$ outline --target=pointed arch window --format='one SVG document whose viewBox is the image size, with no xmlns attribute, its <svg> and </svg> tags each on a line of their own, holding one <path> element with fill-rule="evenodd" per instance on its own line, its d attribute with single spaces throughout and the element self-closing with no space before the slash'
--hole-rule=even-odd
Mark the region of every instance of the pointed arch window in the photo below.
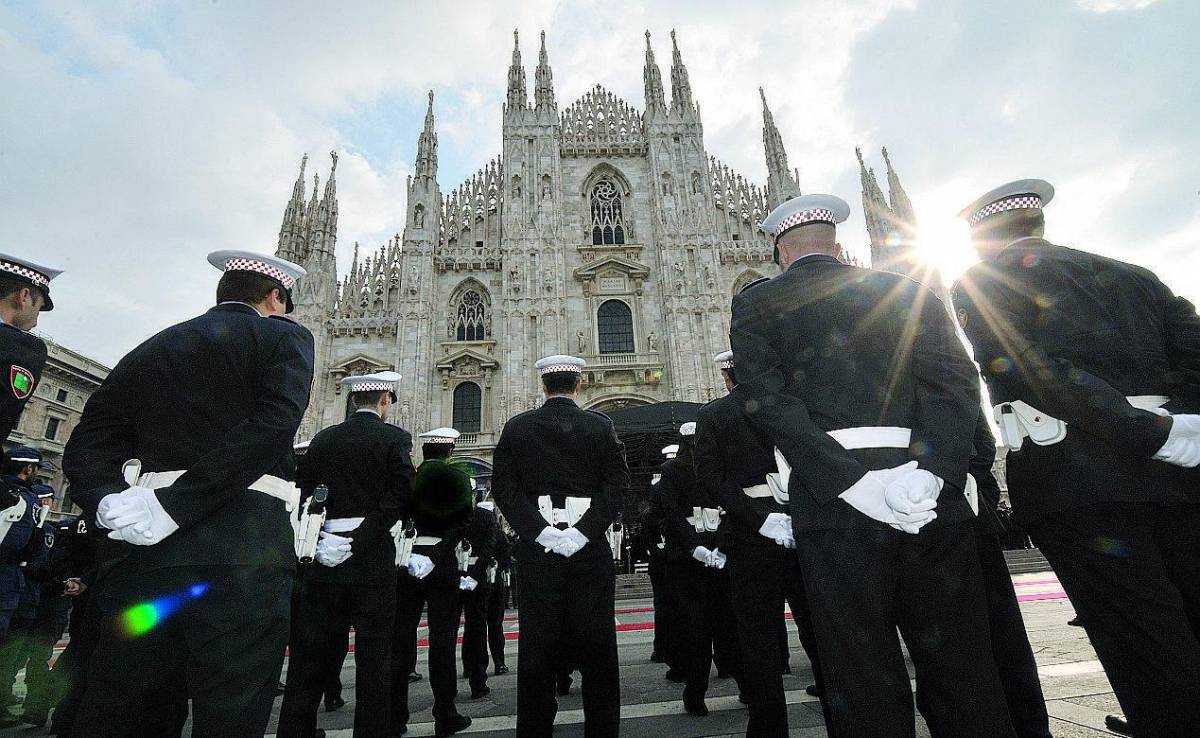
<svg viewBox="0 0 1200 738">
<path fill-rule="evenodd" d="M 455 387 L 453 398 L 453 427 L 461 433 L 479 433 L 481 426 L 481 389 L 479 385 L 473 382 L 463 382 Z"/>
<path fill-rule="evenodd" d="M 625 244 L 625 229 L 623 221 L 622 200 L 619 188 L 610 179 L 602 179 L 593 187 L 590 198 L 592 221 L 592 245 Z"/>
<path fill-rule="evenodd" d="M 466 290 L 457 301 L 455 318 L 453 323 L 455 341 L 480 341 L 485 340 L 486 332 L 486 306 L 479 292 L 475 290 Z"/>
<path fill-rule="evenodd" d="M 619 300 L 610 300 L 603 303 L 598 310 L 597 318 L 599 345 L 599 353 L 603 354 L 616 353 L 634 353 L 635 349 L 631 309 L 623 302 Z"/>
</svg>

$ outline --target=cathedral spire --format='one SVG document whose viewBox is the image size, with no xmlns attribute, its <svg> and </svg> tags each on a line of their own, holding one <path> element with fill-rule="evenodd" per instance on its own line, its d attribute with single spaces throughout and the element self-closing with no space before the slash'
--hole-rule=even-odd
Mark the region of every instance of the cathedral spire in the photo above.
<svg viewBox="0 0 1200 738">
<path fill-rule="evenodd" d="M 433 100 L 434 94 L 431 89 L 428 94 L 428 102 L 423 131 L 419 136 L 415 170 L 415 175 L 419 177 L 423 176 L 432 179 L 436 179 L 437 173 L 437 137 L 434 126 Z"/>
<path fill-rule="evenodd" d="M 509 68 L 508 75 L 507 108 L 513 110 L 528 107 L 525 72 L 522 65 L 518 30 L 514 29 L 514 45 L 511 64 Z"/>
<path fill-rule="evenodd" d="M 305 226 L 304 222 L 305 210 L 305 172 L 307 161 L 307 153 L 302 158 L 300 171 L 294 186 L 291 198 L 285 207 L 277 244 L 276 255 L 290 261 L 298 261 L 298 257 L 304 250 Z"/>
<path fill-rule="evenodd" d="M 672 29 L 671 33 L 673 61 L 671 71 L 672 95 L 672 102 L 671 106 L 673 110 L 682 110 L 692 107 L 692 93 L 687 70 L 683 63 L 680 51 L 677 44 L 675 31 Z"/>
<path fill-rule="evenodd" d="M 535 104 L 538 111 L 545 109 L 551 111 L 557 118 L 556 106 L 551 69 L 548 60 L 544 31 L 541 31 L 540 39 L 539 63 L 535 72 Z"/>
<path fill-rule="evenodd" d="M 887 179 L 889 187 L 889 197 L 891 209 L 896 219 L 911 233 L 915 231 L 916 225 L 915 212 L 912 203 L 901 185 L 899 177 L 892 164 L 887 149 L 883 147 L 882 152 L 887 168 Z"/>
<path fill-rule="evenodd" d="M 336 192 L 336 180 L 335 175 L 338 157 L 337 151 L 331 151 L 330 155 L 332 160 L 331 171 L 326 183 L 323 196 L 317 208 L 310 244 L 310 256 L 319 255 L 326 260 L 331 259 L 335 251 L 336 246 L 338 211 Z"/>
<path fill-rule="evenodd" d="M 772 208 L 792 197 L 801 194 L 798 182 L 789 170 L 786 152 L 779 132 L 767 103 L 763 88 L 759 87 L 763 113 L 763 133 L 764 151 L 768 174 L 768 204 Z"/>
<path fill-rule="evenodd" d="M 661 73 L 656 61 L 651 43 L 651 37 L 648 29 L 645 33 L 646 41 L 646 50 L 644 72 L 644 89 L 646 109 L 648 113 L 652 111 L 661 112 L 666 110 L 665 95 L 662 82 Z"/>
<path fill-rule="evenodd" d="M 873 169 L 866 167 L 860 147 L 856 147 L 855 151 L 860 167 L 860 178 L 862 186 L 862 199 L 865 223 L 869 236 L 872 268 L 883 269 L 892 262 L 889 250 L 896 244 L 891 221 L 891 211 L 880 188 Z"/>
</svg>

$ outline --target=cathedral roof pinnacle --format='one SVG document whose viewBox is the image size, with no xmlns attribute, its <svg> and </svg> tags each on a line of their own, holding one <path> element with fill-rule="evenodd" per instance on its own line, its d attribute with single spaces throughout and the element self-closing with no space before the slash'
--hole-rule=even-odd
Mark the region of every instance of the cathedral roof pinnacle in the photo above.
<svg viewBox="0 0 1200 738">
<path fill-rule="evenodd" d="M 692 93 L 688 73 L 682 59 L 677 42 L 675 30 L 670 31 L 672 43 L 672 52 L 673 60 L 671 72 L 672 90 L 672 109 L 680 109 L 692 106 Z"/>
<path fill-rule="evenodd" d="M 646 54 L 644 70 L 644 88 L 646 107 L 647 112 L 665 110 L 666 105 L 660 70 L 656 62 L 651 42 L 650 30 L 645 30 L 646 44 Z"/>
</svg>

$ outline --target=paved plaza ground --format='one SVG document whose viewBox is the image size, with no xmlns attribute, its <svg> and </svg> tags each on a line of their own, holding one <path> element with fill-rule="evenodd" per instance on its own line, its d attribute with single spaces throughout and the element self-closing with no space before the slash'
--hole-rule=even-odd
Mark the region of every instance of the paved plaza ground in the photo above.
<svg viewBox="0 0 1200 738">
<path fill-rule="evenodd" d="M 1014 579 L 1037 660 L 1056 738 L 1077 738 L 1114 735 L 1103 728 L 1105 714 L 1119 710 L 1107 680 L 1082 629 L 1065 624 L 1075 613 L 1052 572 L 1016 575 Z M 665 738 L 742 735 L 746 716 L 733 680 L 713 680 L 708 699 L 711 715 L 701 719 L 684 714 L 679 700 L 682 686 L 664 680 L 665 666 L 649 662 L 654 624 L 653 604 L 647 600 L 618 601 L 616 616 L 621 669 L 623 736 Z M 509 674 L 488 679 L 493 693 L 483 699 L 470 702 L 466 681 L 460 681 L 460 711 L 474 718 L 475 724 L 461 735 L 497 737 L 515 735 L 516 673 L 520 667 L 515 641 L 517 622 L 513 611 L 505 625 L 511 630 L 508 654 Z M 791 631 L 793 675 L 785 677 L 792 736 L 815 738 L 826 736 L 818 704 L 803 689 L 813 681 L 810 668 Z M 320 712 L 319 725 L 328 730 L 329 738 L 350 738 L 354 704 L 354 674 L 352 657 L 342 673 L 348 704 L 337 713 Z M 430 693 L 427 680 L 414 684 L 411 693 L 412 719 L 408 736 L 433 736 Z M 578 673 L 572 695 L 561 698 L 556 735 L 583 736 Z M 1 737 L 43 735 L 44 730 L 18 728 L 0 731 Z M 421 649 L 417 671 L 427 674 L 426 649 Z M 274 735 L 279 699 L 267 735 Z M 918 736 L 928 736 L 918 717 Z"/>
</svg>

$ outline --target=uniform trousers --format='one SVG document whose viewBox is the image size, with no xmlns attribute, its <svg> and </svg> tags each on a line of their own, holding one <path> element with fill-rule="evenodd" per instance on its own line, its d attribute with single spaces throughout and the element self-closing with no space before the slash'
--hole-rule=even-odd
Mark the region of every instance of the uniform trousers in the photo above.
<svg viewBox="0 0 1200 738">
<path fill-rule="evenodd" d="M 17 674 L 25 665 L 41 599 L 41 583 L 27 576 L 17 606 L 10 619 L 8 631 L 0 647 L 0 690 L 11 692 Z"/>
<path fill-rule="evenodd" d="M 488 654 L 486 611 L 487 602 L 490 595 L 491 586 L 481 581 L 473 591 L 461 591 L 461 598 L 463 614 L 463 635 L 461 651 L 463 670 L 473 691 L 478 691 L 486 687 L 487 678 Z"/>
<path fill-rule="evenodd" d="M 435 722 L 443 722 L 459 714 L 455 706 L 457 687 L 455 662 L 460 606 L 459 573 L 453 550 L 419 547 L 414 552 L 431 557 L 435 567 L 424 579 L 418 579 L 403 570 L 399 573 L 396 603 L 397 610 L 392 655 L 392 731 L 407 725 L 410 715 L 408 700 L 409 686 L 408 675 L 415 669 L 417 657 L 417 633 L 423 609 L 428 605 L 429 681 L 434 700 L 432 712 Z"/>
<path fill-rule="evenodd" d="M 346 634 L 352 626 L 355 632 L 355 688 L 354 737 L 363 738 L 386 736 L 391 715 L 390 705 L 391 653 L 395 612 L 396 585 L 392 577 L 372 584 L 327 582 L 301 576 L 296 585 L 298 590 L 294 605 L 288 674 L 279 720 L 279 738 L 312 738 L 315 734 L 318 707 L 329 685 L 331 671 L 340 668 L 346 653 Z"/>
<path fill-rule="evenodd" d="M 785 601 L 790 605 L 801 643 L 811 663 L 815 682 L 822 685 L 821 669 L 798 561 L 793 550 L 772 544 L 768 546 L 738 545 L 729 547 L 727 567 L 729 571 L 731 599 L 737 622 L 737 629 L 743 662 L 754 667 L 745 669 L 742 682 L 749 712 L 746 734 L 749 738 L 788 736 L 788 721 L 782 674 L 783 666 L 788 660 L 786 624 L 781 616 Z M 773 631 L 784 627 L 783 644 Z"/>
<path fill-rule="evenodd" d="M 192 700 L 193 719 L 192 734 L 195 738 L 261 738 L 268 722 L 288 636 L 289 606 L 293 574 L 281 568 L 208 565 L 166 568 L 140 572 L 123 572 L 119 567 L 97 586 L 88 608 L 95 608 L 99 623 L 98 639 L 89 666 L 86 690 L 71 733 L 92 738 L 121 738 L 146 735 L 145 721 L 181 705 L 186 718 L 186 696 Z"/>
<path fill-rule="evenodd" d="M 610 738 L 619 735 L 620 711 L 620 693 L 614 611 L 615 574 L 612 560 L 605 547 L 603 555 L 589 554 L 588 549 L 567 559 L 553 555 L 519 563 L 522 605 L 519 609 L 517 734 L 523 738 L 544 738 L 551 735 L 558 705 L 555 696 L 556 676 L 567 652 L 582 674 L 582 698 L 585 722 L 584 735 L 588 738 Z"/>
<path fill-rule="evenodd" d="M 1076 609 L 1136 737 L 1169 738 L 1200 735 L 1200 506 L 1111 503 L 1066 511 L 1040 520 L 1028 527 L 1036 543 L 1047 558 Z"/>
<path fill-rule="evenodd" d="M 993 657 L 997 666 L 1012 723 L 1018 738 L 1051 738 L 1046 707 L 1035 660 L 998 533 L 978 536 L 977 542 L 985 596 L 987 604 Z"/>
<path fill-rule="evenodd" d="M 916 735 L 912 694 L 897 627 L 915 666 L 919 706 L 934 738 L 1013 738 L 1014 734 L 991 649 L 988 620 L 975 539 L 974 522 L 922 530 L 917 536 L 890 529 L 836 529 L 799 532 L 795 540 L 813 623 L 833 735 L 857 738 L 911 738 Z"/>
<path fill-rule="evenodd" d="M 669 639 L 671 635 L 670 630 L 672 618 L 670 617 L 668 600 L 669 596 L 665 573 L 665 559 L 660 555 L 651 554 L 647 568 L 651 584 L 655 614 L 655 626 L 652 652 L 660 657 L 664 662 L 671 666 Z"/>
<path fill-rule="evenodd" d="M 496 582 L 488 588 L 488 594 L 486 609 L 487 638 L 492 662 L 497 667 L 506 666 L 505 649 L 506 644 L 504 634 L 504 619 L 507 608 L 508 589 L 502 580 L 502 573 L 498 573 Z"/>
<path fill-rule="evenodd" d="M 55 664 L 54 671 L 61 671 L 66 682 L 66 690 L 53 713 L 51 728 L 53 732 L 61 738 L 69 738 L 71 728 L 85 689 L 88 666 L 98 638 L 99 626 L 94 607 L 88 606 L 93 596 L 90 587 L 74 598 L 68 624 L 69 642 Z"/>
<path fill-rule="evenodd" d="M 731 598 L 729 572 L 709 567 L 694 559 L 681 557 L 667 561 L 668 585 L 677 606 L 676 616 L 678 628 L 674 636 L 676 657 L 685 677 L 684 699 L 702 700 L 707 692 L 711 667 L 716 662 L 720 673 L 732 675 L 741 684 L 742 680 L 740 650 L 737 625 Z M 771 627 L 767 632 L 774 638 L 775 630 Z"/>
<path fill-rule="evenodd" d="M 0 564 L 0 643 L 6 637 L 14 614 L 19 606 L 22 592 L 25 586 L 25 576 L 18 563 L 11 564 Z"/>
<path fill-rule="evenodd" d="M 63 695 L 66 685 L 65 672 L 50 669 L 48 663 L 53 654 L 53 649 L 65 627 L 71 600 L 58 595 L 48 587 L 42 593 L 34 622 L 25 640 L 24 647 L 18 659 L 19 664 L 26 664 L 25 682 L 27 690 L 25 705 L 25 715 L 43 715 L 49 712 Z"/>
</svg>

